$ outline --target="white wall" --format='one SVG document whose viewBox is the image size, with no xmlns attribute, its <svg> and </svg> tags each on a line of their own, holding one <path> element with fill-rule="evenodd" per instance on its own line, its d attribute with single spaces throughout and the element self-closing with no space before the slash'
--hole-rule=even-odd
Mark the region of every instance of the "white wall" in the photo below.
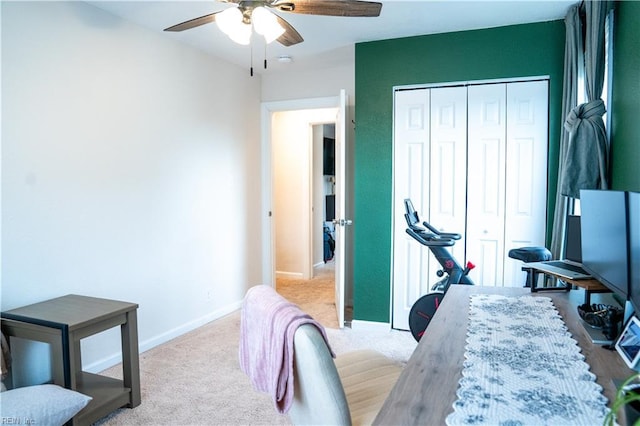
<svg viewBox="0 0 640 426">
<path fill-rule="evenodd" d="M 350 97 L 350 105 L 353 105 L 355 89 L 355 56 L 353 55 L 350 61 L 341 66 L 312 70 L 268 73 L 262 76 L 262 101 L 274 101 L 326 97 L 338 96 L 341 89 L 345 89 Z"/>
<path fill-rule="evenodd" d="M 260 198 L 260 79 L 228 64 L 80 2 L 2 2 L 2 311 L 70 293 L 138 302 L 140 349 L 144 350 L 237 308 L 247 289 L 261 280 Z M 117 361 L 119 346 L 118 334 L 110 333 L 83 341 L 83 364 L 96 371 Z"/>
</svg>

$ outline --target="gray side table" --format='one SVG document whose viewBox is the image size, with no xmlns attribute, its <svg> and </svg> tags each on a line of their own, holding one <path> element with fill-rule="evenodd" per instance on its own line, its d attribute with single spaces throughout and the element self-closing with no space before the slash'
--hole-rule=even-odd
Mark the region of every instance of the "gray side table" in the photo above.
<svg viewBox="0 0 640 426">
<path fill-rule="evenodd" d="M 58 298 L 2 312 L 2 330 L 9 336 L 49 343 L 52 349 L 52 360 L 53 382 L 93 397 L 92 401 L 70 421 L 72 425 L 88 425 L 118 408 L 126 406 L 132 408 L 141 404 L 137 328 L 137 304 L 112 300 L 76 295 L 67 295 Z M 82 371 L 81 352 L 81 339 L 117 326 L 121 327 L 123 380 L 119 380 Z"/>
</svg>

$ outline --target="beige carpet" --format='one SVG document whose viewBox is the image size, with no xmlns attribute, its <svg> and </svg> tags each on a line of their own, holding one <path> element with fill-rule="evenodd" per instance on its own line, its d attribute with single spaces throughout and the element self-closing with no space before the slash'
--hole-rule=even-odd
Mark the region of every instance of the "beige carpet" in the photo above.
<svg viewBox="0 0 640 426">
<path fill-rule="evenodd" d="M 334 266 L 333 261 L 319 267 L 315 268 L 313 278 L 309 280 L 286 278 L 277 278 L 276 283 L 276 289 L 281 295 L 297 305 L 304 311 L 311 315 L 325 327 L 334 328 L 338 328 L 338 323 L 335 302 L 335 293 Z"/>
<path fill-rule="evenodd" d="M 238 351 L 240 315 L 238 311 L 141 354 L 140 365 L 142 404 L 134 409 L 121 409 L 98 421 L 96 425 L 281 425 L 290 423 L 286 416 L 276 413 L 274 406 L 268 395 L 254 391 L 248 379 L 239 368 Z M 390 331 L 358 331 L 347 328 L 343 329 L 326 328 L 331 346 L 338 355 L 354 349 L 373 348 L 402 363 L 406 363 L 417 344 L 408 332 Z M 331 302 L 321 301 L 310 292 L 298 297 L 310 299 L 300 304 L 315 318 L 317 308 L 318 316 L 335 317 L 335 307 L 329 315 Z M 121 365 L 117 365 L 101 373 L 113 377 L 122 378 Z M 287 284 L 278 290 L 287 293 Z"/>
<path fill-rule="evenodd" d="M 134 409 L 120 409 L 95 424 L 102 425 L 197 425 L 230 424 L 280 425 L 289 423 L 287 417 L 277 414 L 267 395 L 254 392 L 245 374 L 240 370 L 238 360 L 238 349 L 240 314 L 236 312 L 141 354 L 140 359 L 140 371 L 142 404 Z M 108 376 L 122 378 L 121 364 L 101 373 Z"/>
</svg>

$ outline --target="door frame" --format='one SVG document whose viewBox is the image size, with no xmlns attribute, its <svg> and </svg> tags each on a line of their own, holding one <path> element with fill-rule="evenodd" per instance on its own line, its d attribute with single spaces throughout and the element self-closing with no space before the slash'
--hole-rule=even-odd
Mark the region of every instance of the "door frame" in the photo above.
<svg viewBox="0 0 640 426">
<path fill-rule="evenodd" d="M 273 205 L 273 186 L 271 126 L 272 114 L 276 112 L 290 111 L 311 109 L 338 108 L 340 104 L 340 96 L 313 98 L 279 101 L 265 102 L 261 103 L 261 131 L 262 203 L 262 283 L 275 288 L 275 224 L 272 219 Z"/>
</svg>

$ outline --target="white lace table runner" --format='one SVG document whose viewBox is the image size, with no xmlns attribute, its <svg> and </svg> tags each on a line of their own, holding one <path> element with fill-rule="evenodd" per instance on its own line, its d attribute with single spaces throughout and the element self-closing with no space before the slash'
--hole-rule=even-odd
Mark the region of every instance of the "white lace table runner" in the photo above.
<svg viewBox="0 0 640 426">
<path fill-rule="evenodd" d="M 550 298 L 529 296 L 509 297 L 494 295 L 475 295 L 471 297 L 465 360 L 453 413 L 446 418 L 447 425 L 478 425 L 482 424 L 511 426 L 534 425 L 601 425 L 608 411 L 606 399 L 584 359 L 576 342 L 571 336 Z"/>
</svg>

